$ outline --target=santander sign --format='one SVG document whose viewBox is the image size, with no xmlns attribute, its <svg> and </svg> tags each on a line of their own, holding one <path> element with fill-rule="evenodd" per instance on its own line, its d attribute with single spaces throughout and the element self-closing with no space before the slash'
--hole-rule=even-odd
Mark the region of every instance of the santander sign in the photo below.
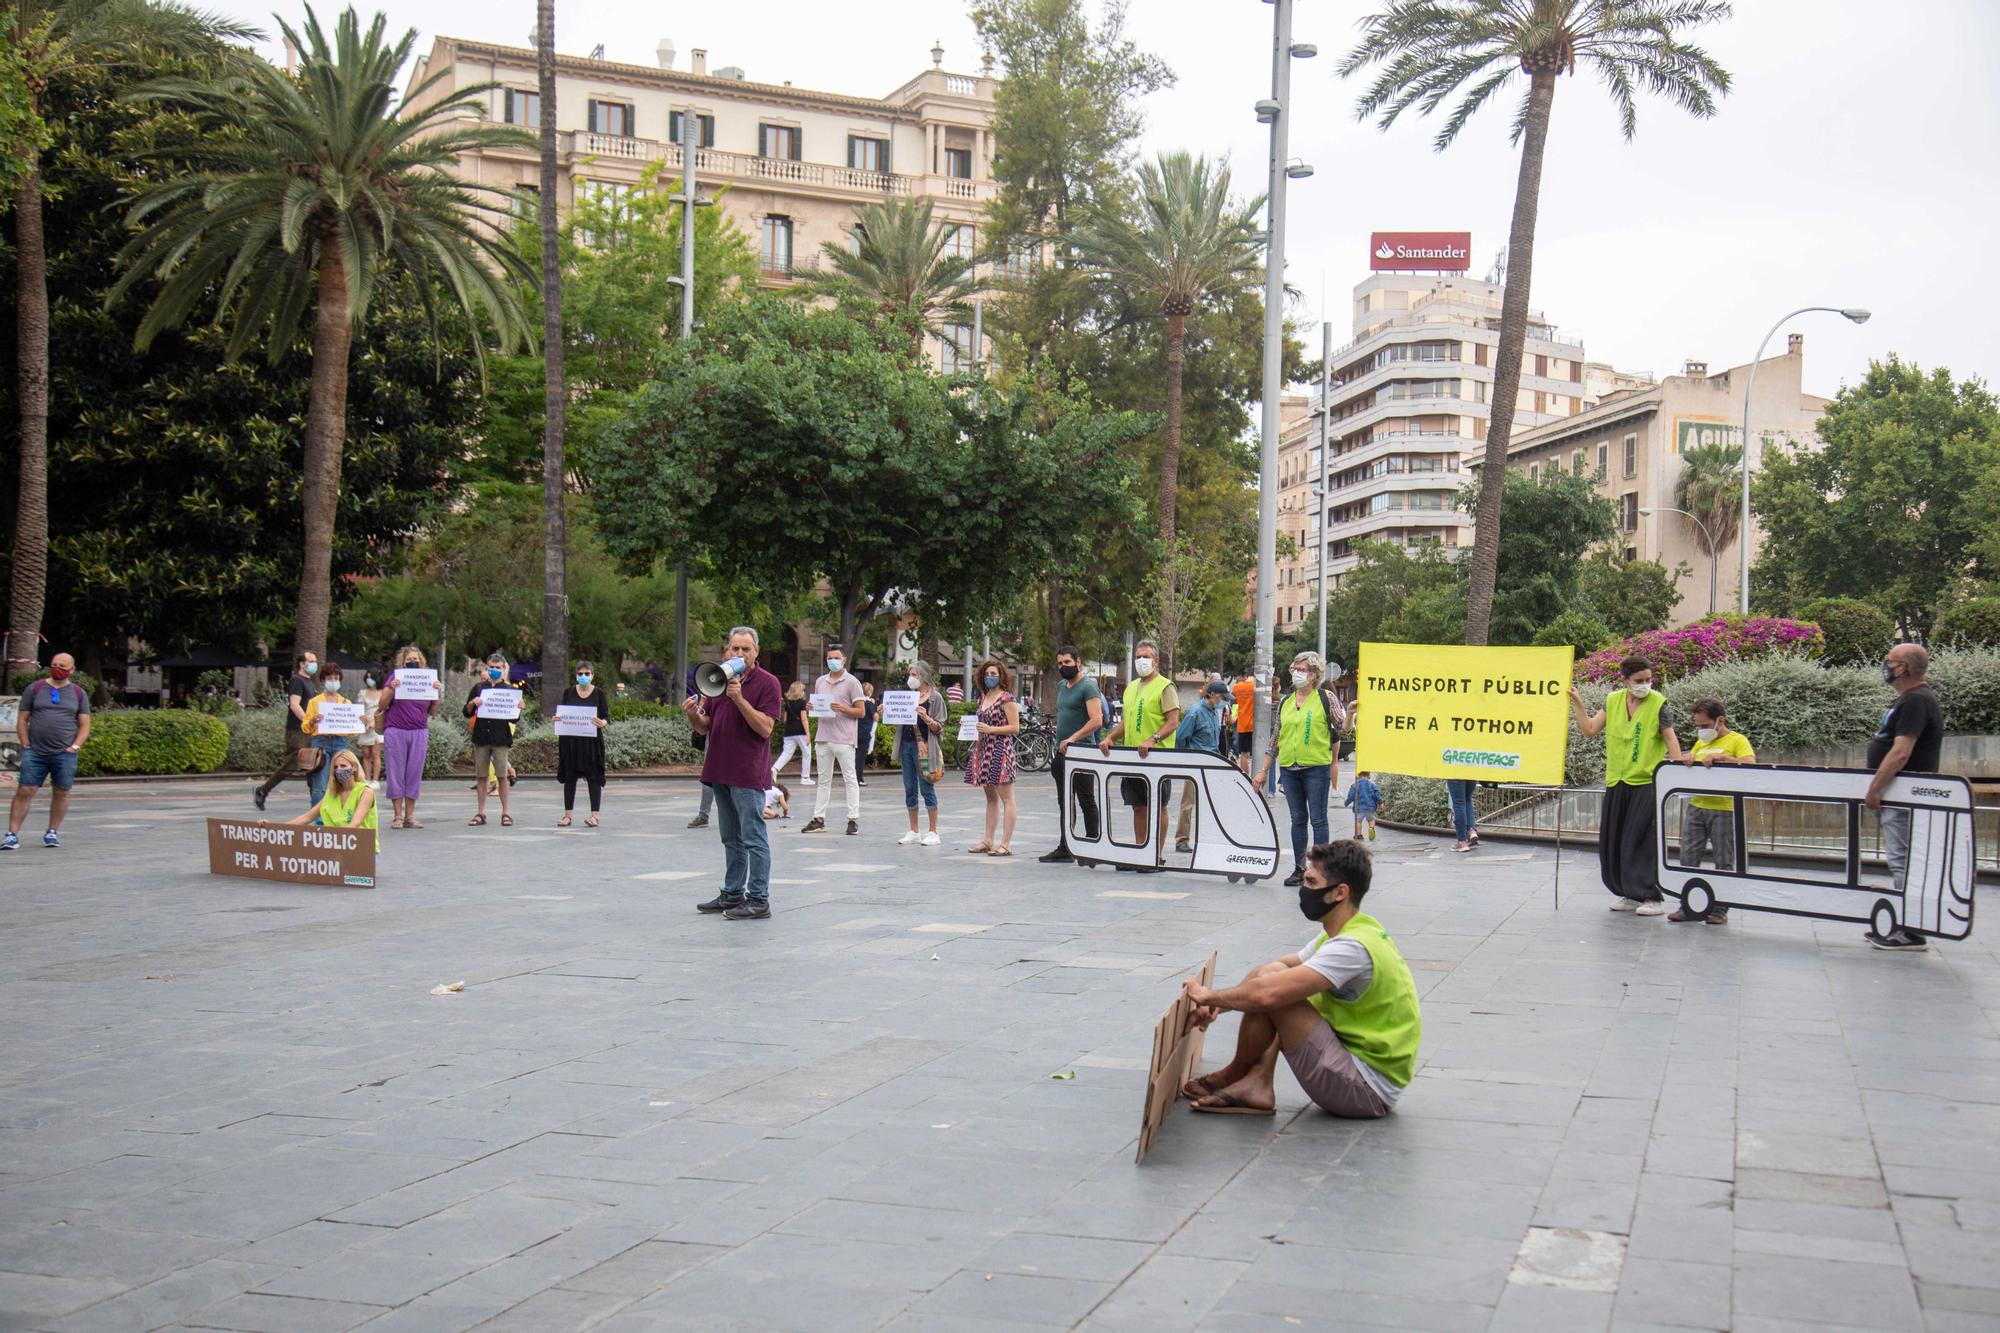
<svg viewBox="0 0 2000 1333">
<path fill-rule="evenodd" d="M 1370 253 L 1372 271 L 1407 271 L 1414 270 L 1463 272 L 1470 269 L 1470 232 L 1376 232 L 1371 234 Z"/>
</svg>

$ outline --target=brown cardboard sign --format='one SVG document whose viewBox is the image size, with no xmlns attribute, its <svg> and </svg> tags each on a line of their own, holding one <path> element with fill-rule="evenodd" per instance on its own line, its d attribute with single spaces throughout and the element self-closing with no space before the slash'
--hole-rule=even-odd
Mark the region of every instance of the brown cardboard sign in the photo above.
<svg viewBox="0 0 2000 1333">
<path fill-rule="evenodd" d="M 1175 1103 L 1201 1054 L 1206 1033 L 1190 1025 L 1194 1007 L 1182 987 L 1155 1026 L 1153 1047 L 1135 1164 L 1143 1161 L 1164 1121 L 1167 1110 Z M 1203 986 L 1212 986 L 1217 956 L 1212 952 L 1195 979 Z"/>
<path fill-rule="evenodd" d="M 276 824 L 214 818 L 207 819 L 210 873 L 272 881 L 340 887 L 375 888 L 375 829 Z"/>
</svg>

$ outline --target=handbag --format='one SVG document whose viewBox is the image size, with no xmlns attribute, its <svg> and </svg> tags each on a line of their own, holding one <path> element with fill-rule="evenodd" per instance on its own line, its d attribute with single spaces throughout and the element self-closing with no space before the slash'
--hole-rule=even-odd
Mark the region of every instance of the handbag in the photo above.
<svg viewBox="0 0 2000 1333">
<path fill-rule="evenodd" d="M 324 752 L 314 747 L 308 746 L 297 750 L 297 765 L 304 772 L 309 774 L 317 769 L 324 756 Z"/>
</svg>

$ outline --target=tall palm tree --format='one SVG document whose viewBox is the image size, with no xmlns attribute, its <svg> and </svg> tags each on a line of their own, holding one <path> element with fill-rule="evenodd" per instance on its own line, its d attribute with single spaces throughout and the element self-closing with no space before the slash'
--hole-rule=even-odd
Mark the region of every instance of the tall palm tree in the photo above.
<svg viewBox="0 0 2000 1333">
<path fill-rule="evenodd" d="M 37 662 L 46 588 L 48 544 L 48 401 L 50 336 L 40 139 L 31 134 L 18 142 L 25 159 L 10 173 L 16 247 L 17 394 L 19 446 L 15 528 L 4 668 L 0 682 L 16 667 Z M 257 40 L 260 30 L 174 3 L 140 0 L 11 0 L 1 20 L 23 77 L 30 115 L 39 116 L 42 100 L 51 83 L 78 67 L 116 65 L 147 51 L 184 55 L 215 51 L 221 40 Z"/>
<path fill-rule="evenodd" d="M 1734 541 L 1740 529 L 1741 477 L 1742 449 L 1737 445 L 1713 444 L 1690 446 L 1682 452 L 1683 469 L 1675 480 L 1674 505 L 1695 515 L 1706 529 L 1718 553 Z"/>
<path fill-rule="evenodd" d="M 1731 12 L 1727 0 L 1386 0 L 1382 11 L 1364 20 L 1362 38 L 1340 67 L 1344 76 L 1378 64 L 1382 67 L 1357 106 L 1357 118 L 1375 117 L 1385 131 L 1412 105 L 1426 115 L 1457 98 L 1433 145 L 1442 152 L 1487 100 L 1521 74 L 1529 83 L 1513 122 L 1513 141 L 1521 146 L 1483 476 L 1504 478 L 1525 343 L 1541 178 L 1552 104 L 1559 75 L 1574 74 L 1580 61 L 1598 76 L 1620 111 L 1622 131 L 1628 142 L 1636 133 L 1636 92 L 1643 87 L 1699 118 L 1714 114 L 1717 94 L 1728 92 L 1731 77 L 1709 54 L 1677 37 L 1678 32 L 1724 19 Z M 1467 644 L 1486 644 L 1497 573 L 1502 484 L 1481 488 L 1467 598 Z"/>
<path fill-rule="evenodd" d="M 1240 203 L 1230 197 L 1231 173 L 1226 163 L 1211 163 L 1206 157 L 1175 150 L 1140 165 L 1130 212 L 1107 212 L 1093 219 L 1077 237 L 1080 262 L 1099 280 L 1118 286 L 1136 306 L 1156 308 L 1166 321 L 1165 425 L 1159 486 L 1159 534 L 1166 552 L 1175 548 L 1187 318 L 1202 304 L 1224 299 L 1263 281 L 1256 217 L 1264 197 Z"/>
<path fill-rule="evenodd" d="M 400 115 L 393 111 L 396 75 L 413 50 L 415 30 L 389 44 L 380 14 L 364 33 L 352 8 L 341 13 L 331 46 L 309 8 L 303 34 L 280 25 L 302 58 L 296 77 L 258 61 L 236 76 L 212 82 L 168 81 L 138 94 L 192 116 L 201 138 L 171 151 L 192 169 L 133 196 L 127 219 L 136 233 L 119 256 L 124 273 L 108 299 L 114 303 L 145 279 L 158 278 L 160 291 L 136 330 L 139 348 L 213 302 L 231 331 L 224 353 L 233 359 L 261 339 L 274 362 L 290 344 L 308 308 L 313 307 L 313 366 L 303 444 L 303 566 L 297 604 L 295 648 L 324 653 L 345 429 L 347 378 L 353 334 L 385 269 L 397 263 L 414 276 L 435 324 L 434 291 L 464 313 L 483 367 L 482 320 L 492 325 L 505 346 L 519 342 L 526 323 L 515 284 L 532 281 L 532 270 L 506 241 L 510 196 L 496 188 L 465 184 L 449 172 L 460 156 L 496 147 L 534 148 L 531 135 L 480 118 L 488 83 L 436 93 L 443 70 L 413 88 Z"/>
<path fill-rule="evenodd" d="M 826 296 L 865 309 L 883 320 L 904 322 L 909 329 L 913 355 L 920 355 L 922 332 L 939 324 L 959 324 L 969 315 L 968 299 L 981 288 L 969 258 L 945 253 L 953 238 L 950 224 L 934 223 L 932 201 L 907 198 L 868 205 L 861 210 L 852 233 L 852 245 L 829 241 L 822 246 L 826 268 L 807 276 L 799 291 Z"/>
<path fill-rule="evenodd" d="M 544 582 L 541 711 L 552 718 L 562 692 L 548 686 L 565 678 L 568 668 L 568 604 L 566 588 L 566 409 L 560 242 L 557 213 L 558 161 L 554 0 L 538 0 L 537 32 L 539 173 L 540 285 L 544 371 Z"/>
</svg>

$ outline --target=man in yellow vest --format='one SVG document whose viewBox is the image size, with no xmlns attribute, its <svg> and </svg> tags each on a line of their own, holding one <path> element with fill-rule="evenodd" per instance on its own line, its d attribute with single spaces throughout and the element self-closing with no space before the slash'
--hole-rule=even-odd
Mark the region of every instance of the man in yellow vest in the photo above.
<svg viewBox="0 0 2000 1333">
<path fill-rule="evenodd" d="M 1666 758 L 1678 763 L 1685 761 L 1664 694 L 1655 689 L 1655 675 L 1648 660 L 1630 656 L 1621 663 L 1622 688 L 1608 693 L 1602 713 L 1590 714 L 1574 686 L 1569 691 L 1577 728 L 1584 736 L 1606 735 L 1606 793 L 1597 836 L 1602 883 L 1615 895 L 1611 910 L 1656 917 L 1666 913 L 1658 877 L 1653 770 Z"/>
<path fill-rule="evenodd" d="M 1238 986 L 1218 990 L 1190 981 L 1184 985 L 1196 1008 L 1194 1021 L 1205 1030 L 1223 1010 L 1243 1013 L 1235 1055 L 1229 1064 L 1182 1087 L 1195 1111 L 1214 1114 L 1273 1115 L 1275 1110 L 1274 1067 L 1281 1050 L 1306 1095 L 1329 1114 L 1359 1119 L 1387 1116 L 1413 1076 L 1423 1028 L 1416 987 L 1405 961 L 1378 921 L 1359 910 L 1372 880 L 1372 855 L 1359 841 L 1341 840 L 1312 847 L 1299 897 L 1300 911 L 1321 929 L 1302 951 L 1258 967 Z"/>
</svg>

